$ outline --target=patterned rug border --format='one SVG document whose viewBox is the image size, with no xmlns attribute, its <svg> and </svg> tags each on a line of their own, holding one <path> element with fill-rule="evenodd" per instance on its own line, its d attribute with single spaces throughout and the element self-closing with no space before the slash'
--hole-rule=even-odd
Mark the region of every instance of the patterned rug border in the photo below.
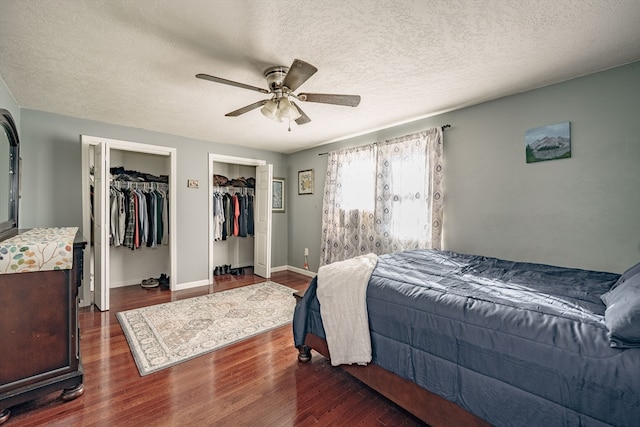
<svg viewBox="0 0 640 427">
<path fill-rule="evenodd" d="M 195 358 L 232 345 L 253 337 L 280 327 L 292 322 L 293 316 L 293 307 L 291 310 L 291 315 L 289 319 L 275 324 L 266 328 L 257 330 L 256 332 L 245 335 L 226 343 L 205 350 L 201 350 L 187 356 L 182 357 L 176 360 L 172 360 L 154 367 L 147 365 L 141 356 L 144 352 L 127 317 L 127 316 L 137 312 L 144 312 L 145 310 L 161 308 L 167 306 L 180 304 L 184 305 L 197 300 L 203 300 L 211 298 L 212 296 L 224 294 L 230 292 L 248 291 L 266 286 L 272 286 L 281 291 L 290 295 L 293 302 L 292 307 L 296 306 L 293 294 L 296 290 L 272 281 L 263 282 L 222 291 L 200 296 L 129 310 L 116 313 L 116 317 L 125 336 L 136 365 L 141 376 L 145 376 L 179 364 Z M 161 342 L 162 340 L 158 338 L 158 332 L 145 320 L 145 324 L 152 330 L 153 336 L 157 341 Z"/>
</svg>

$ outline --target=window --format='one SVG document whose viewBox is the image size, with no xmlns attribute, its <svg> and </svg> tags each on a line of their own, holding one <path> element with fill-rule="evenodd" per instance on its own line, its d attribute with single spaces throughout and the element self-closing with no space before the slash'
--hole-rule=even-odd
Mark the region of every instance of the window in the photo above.
<svg viewBox="0 0 640 427">
<path fill-rule="evenodd" d="M 400 138 L 377 145 L 370 145 L 329 153 L 327 176 L 323 204 L 323 237 L 321 265 L 353 257 L 370 252 L 380 254 L 412 249 L 440 247 L 442 216 L 442 130 L 434 129 Z"/>
</svg>

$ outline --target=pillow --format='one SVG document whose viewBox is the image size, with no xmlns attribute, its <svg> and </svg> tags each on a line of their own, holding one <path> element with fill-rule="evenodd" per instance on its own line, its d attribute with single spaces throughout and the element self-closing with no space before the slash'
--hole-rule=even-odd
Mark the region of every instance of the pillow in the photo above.
<svg viewBox="0 0 640 427">
<path fill-rule="evenodd" d="M 623 283 L 624 281 L 633 276 L 639 273 L 640 273 L 640 262 L 626 270 L 620 277 L 616 283 L 612 286 L 610 290 L 612 290 Z"/>
<path fill-rule="evenodd" d="M 611 347 L 620 348 L 640 348 L 640 263 L 625 272 L 608 293 L 601 295 L 601 299 L 607 307 L 604 316 L 606 325 L 609 331 L 608 335 Z M 626 275 L 633 270 L 635 274 Z"/>
</svg>

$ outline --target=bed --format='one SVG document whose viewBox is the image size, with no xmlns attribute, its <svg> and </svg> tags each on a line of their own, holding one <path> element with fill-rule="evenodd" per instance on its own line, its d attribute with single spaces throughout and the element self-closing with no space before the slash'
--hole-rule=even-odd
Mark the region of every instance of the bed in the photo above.
<svg viewBox="0 0 640 427">
<path fill-rule="evenodd" d="M 356 363 L 340 366 L 430 425 L 569 426 L 638 425 L 640 414 L 640 263 L 621 275 L 538 264 L 517 262 L 445 251 L 419 250 L 379 256 L 365 288 L 371 346 L 371 362 L 363 366 Z M 331 358 L 317 296 L 318 280 L 316 275 L 296 306 L 293 324 L 294 342 L 302 362 L 309 360 L 311 349 Z"/>
</svg>

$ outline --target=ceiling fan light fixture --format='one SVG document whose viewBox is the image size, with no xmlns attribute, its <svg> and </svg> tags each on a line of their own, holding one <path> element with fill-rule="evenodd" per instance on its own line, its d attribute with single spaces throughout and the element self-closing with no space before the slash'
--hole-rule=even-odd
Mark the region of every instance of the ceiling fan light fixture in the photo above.
<svg viewBox="0 0 640 427">
<path fill-rule="evenodd" d="M 261 113 L 266 117 L 277 122 L 282 122 L 283 120 L 296 120 L 302 116 L 298 109 L 290 102 L 288 98 L 280 98 L 278 99 L 273 99 L 266 101 L 264 105 L 261 109 Z"/>
<path fill-rule="evenodd" d="M 267 101 L 261 109 L 261 113 L 266 117 L 272 120 L 280 122 L 282 120 L 279 114 L 278 101 L 274 99 Z"/>
<path fill-rule="evenodd" d="M 301 115 L 297 108 L 290 102 L 288 98 L 282 98 L 279 103 L 278 108 L 278 115 L 282 118 L 290 119 L 291 120 L 295 120 L 302 116 Z"/>
</svg>

